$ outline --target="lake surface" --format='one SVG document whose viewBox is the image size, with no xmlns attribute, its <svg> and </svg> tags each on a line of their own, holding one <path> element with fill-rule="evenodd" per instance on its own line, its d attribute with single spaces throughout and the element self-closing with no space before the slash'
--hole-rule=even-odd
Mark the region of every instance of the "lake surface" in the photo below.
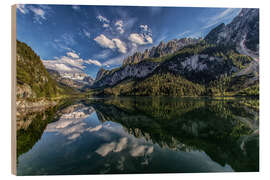
<svg viewBox="0 0 270 180">
<path fill-rule="evenodd" d="M 76 100 L 45 111 L 23 112 L 19 113 L 17 123 L 17 175 L 93 174 L 107 173 L 111 174 L 118 173 L 179 173 L 208 172 L 259 171 L 259 110 L 248 105 L 254 100 L 247 101 L 242 99 L 220 100 L 201 98 L 177 98 L 165 97 L 161 98 L 141 97 L 134 98 L 115 98 Z"/>
</svg>

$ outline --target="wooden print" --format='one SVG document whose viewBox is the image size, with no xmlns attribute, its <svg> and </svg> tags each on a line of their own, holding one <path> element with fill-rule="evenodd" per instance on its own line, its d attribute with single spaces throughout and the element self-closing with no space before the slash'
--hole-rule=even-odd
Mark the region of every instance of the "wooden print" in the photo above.
<svg viewBox="0 0 270 180">
<path fill-rule="evenodd" d="M 259 9 L 246 8 L 166 7 L 60 5 L 16 4 L 12 8 L 12 155 L 12 172 L 17 175 L 61 175 L 153 173 L 242 172 L 259 172 Z"/>
</svg>

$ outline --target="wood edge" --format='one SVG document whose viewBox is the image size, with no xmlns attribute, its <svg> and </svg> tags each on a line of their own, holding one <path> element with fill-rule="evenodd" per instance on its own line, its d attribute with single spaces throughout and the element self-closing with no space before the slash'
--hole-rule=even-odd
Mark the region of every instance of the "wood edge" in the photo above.
<svg viewBox="0 0 270 180">
<path fill-rule="evenodd" d="M 15 176 L 17 172 L 16 171 L 17 158 L 16 143 L 16 4 L 11 6 L 11 173 Z"/>
</svg>

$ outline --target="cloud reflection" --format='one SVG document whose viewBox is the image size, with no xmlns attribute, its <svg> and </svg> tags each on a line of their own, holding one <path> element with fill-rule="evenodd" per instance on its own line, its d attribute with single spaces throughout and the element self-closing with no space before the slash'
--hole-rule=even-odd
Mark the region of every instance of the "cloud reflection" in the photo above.
<svg viewBox="0 0 270 180">
<path fill-rule="evenodd" d="M 66 113 L 61 116 L 59 120 L 53 123 L 49 124 L 48 125 L 46 129 L 47 132 L 53 132 L 67 136 L 68 141 L 69 140 L 74 140 L 78 138 L 82 133 L 87 131 L 90 132 L 94 132 L 99 131 L 102 127 L 102 125 L 98 125 L 93 127 L 89 127 L 89 126 L 85 121 L 94 111 L 95 110 L 91 107 L 85 107 L 85 106 L 81 104 L 76 104 L 78 105 L 74 105 L 70 106 L 62 111 L 62 112 Z"/>
</svg>

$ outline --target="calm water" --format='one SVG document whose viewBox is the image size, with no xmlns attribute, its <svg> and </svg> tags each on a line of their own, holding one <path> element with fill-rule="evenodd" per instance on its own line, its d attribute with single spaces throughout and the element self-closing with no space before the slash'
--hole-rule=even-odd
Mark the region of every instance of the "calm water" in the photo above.
<svg viewBox="0 0 270 180">
<path fill-rule="evenodd" d="M 108 99 L 92 99 L 73 102 L 49 110 L 37 112 L 22 112 L 17 123 L 17 146 L 18 154 L 17 171 L 18 175 L 63 174 L 88 174 L 111 173 L 147 173 L 170 172 L 208 172 L 259 171 L 259 111 L 246 105 L 247 103 L 242 100 L 214 100 L 195 98 L 110 98 Z"/>
</svg>

